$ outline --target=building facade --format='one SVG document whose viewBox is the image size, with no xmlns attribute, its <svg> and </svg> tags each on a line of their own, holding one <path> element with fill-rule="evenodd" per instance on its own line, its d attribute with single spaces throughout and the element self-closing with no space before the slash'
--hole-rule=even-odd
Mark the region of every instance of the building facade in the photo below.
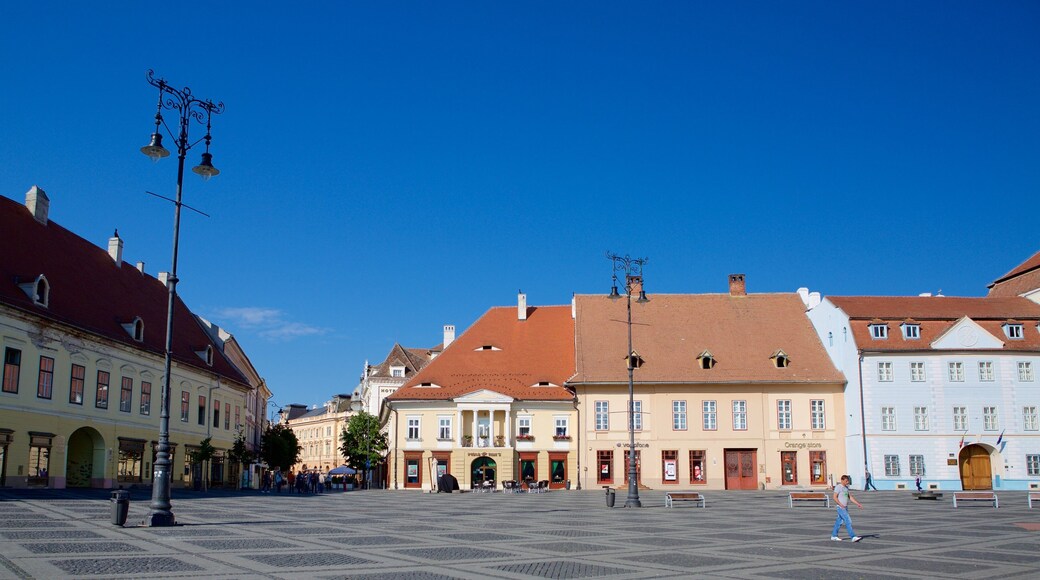
<svg viewBox="0 0 1040 580">
<path fill-rule="evenodd" d="M 339 449 L 341 432 L 345 429 L 354 412 L 351 407 L 352 399 L 350 395 L 341 394 L 334 396 L 321 407 L 315 406 L 309 409 L 302 405 L 290 405 L 282 410 L 282 421 L 293 430 L 302 449 L 298 463 L 290 468 L 296 471 L 316 470 L 326 473 L 331 469 L 342 465 L 344 461 Z"/>
<path fill-rule="evenodd" d="M 831 363 L 804 312 L 804 305 L 796 294 L 747 294 L 743 274 L 730 278 L 730 294 L 650 295 L 649 302 L 632 304 L 632 346 L 642 363 L 634 372 L 634 426 L 638 485 L 652 489 L 739 489 L 826 488 L 845 471 L 843 378 Z M 576 374 L 566 383 L 577 395 L 580 431 L 581 481 L 582 487 L 603 486 L 627 487 L 629 452 L 626 299 L 612 300 L 606 296 L 577 295 L 576 299 Z M 628 279 L 638 295 L 643 281 L 637 277 Z"/>
<path fill-rule="evenodd" d="M 940 489 L 1040 489 L 1040 383 L 1035 375 L 1040 364 L 1040 305 L 1024 296 L 1037 297 L 1036 285 L 1023 283 L 1016 290 L 1021 296 L 992 291 L 988 298 L 971 298 L 936 296 L 894 297 L 830 297 L 812 306 L 809 315 L 836 366 L 843 370 L 849 381 L 845 413 L 852 418 L 845 442 L 850 462 L 860 472 L 870 472 L 878 489 L 911 489 L 919 476 L 925 487 Z M 1027 262 L 994 284 L 1018 285 L 1014 272 L 1030 276 L 1037 270 Z"/>
<path fill-rule="evenodd" d="M 437 486 L 438 476 L 449 472 L 463 488 L 501 488 L 504 482 L 544 482 L 547 487 L 563 490 L 580 471 L 575 426 L 577 418 L 573 396 L 563 385 L 573 372 L 574 350 L 572 308 L 565 306 L 527 307 L 526 296 L 519 294 L 517 307 L 493 307 L 454 341 L 447 341 L 443 352 L 387 399 L 380 420 L 393 425 L 394 438 L 388 455 L 390 486 L 395 489 L 430 490 Z"/>
<path fill-rule="evenodd" d="M 163 378 L 168 292 L 163 272 L 156 278 L 145 273 L 143 263 L 133 266 L 122 261 L 123 241 L 117 234 L 109 240 L 107 252 L 49 220 L 50 200 L 37 186 L 28 191 L 24 205 L 0 196 L 0 351 L 5 359 L 0 399 L 0 485 L 15 487 L 112 487 L 116 485 L 150 484 L 156 450 Z M 206 477 L 214 484 L 239 482 L 237 466 L 226 465 L 224 457 L 247 418 L 249 394 L 257 390 L 193 313 L 179 299 L 174 306 L 175 327 L 170 388 L 170 438 L 175 484 L 190 485 L 204 476 L 190 457 L 203 439 L 210 437 L 218 452 Z"/>
</svg>

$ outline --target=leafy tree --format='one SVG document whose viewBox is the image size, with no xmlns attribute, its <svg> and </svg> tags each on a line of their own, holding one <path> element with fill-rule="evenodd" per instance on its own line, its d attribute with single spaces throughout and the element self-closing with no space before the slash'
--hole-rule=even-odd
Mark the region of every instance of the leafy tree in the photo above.
<svg viewBox="0 0 1040 580">
<path fill-rule="evenodd" d="M 289 467 L 297 463 L 302 449 L 295 434 L 291 428 L 282 424 L 277 424 L 268 427 L 262 435 L 260 457 L 271 468 L 279 468 L 287 473 Z"/>
<path fill-rule="evenodd" d="M 363 481 L 368 481 L 367 475 L 372 465 L 380 461 L 388 448 L 387 436 L 381 432 L 378 418 L 361 410 L 352 416 L 346 427 L 341 433 L 341 445 L 339 449 L 348 466 L 365 474 Z"/>
<path fill-rule="evenodd" d="M 201 474 L 201 483 L 204 491 L 208 490 L 208 480 L 207 465 L 217 453 L 211 442 L 211 437 L 208 437 L 201 441 L 198 449 L 192 452 L 190 456 L 191 463 L 199 466 Z"/>
<path fill-rule="evenodd" d="M 241 471 L 242 466 L 252 462 L 254 454 L 247 447 L 243 432 L 239 429 L 232 447 L 228 452 L 229 461 L 236 463 L 239 467 L 239 471 Z"/>
</svg>

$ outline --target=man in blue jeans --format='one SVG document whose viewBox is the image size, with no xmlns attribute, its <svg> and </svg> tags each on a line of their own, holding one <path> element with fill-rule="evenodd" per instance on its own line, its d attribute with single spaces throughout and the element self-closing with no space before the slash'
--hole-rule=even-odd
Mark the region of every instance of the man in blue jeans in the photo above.
<svg viewBox="0 0 1040 580">
<path fill-rule="evenodd" d="M 837 506 L 837 517 L 833 529 L 831 539 L 833 541 L 842 541 L 838 535 L 841 525 L 845 526 L 846 530 L 849 535 L 852 542 L 857 542 L 861 540 L 861 537 L 855 534 L 847 508 L 850 501 L 863 510 L 863 507 L 851 494 L 849 487 L 851 486 L 851 477 L 848 475 L 842 475 L 839 484 L 835 486 L 833 498 Z"/>
</svg>

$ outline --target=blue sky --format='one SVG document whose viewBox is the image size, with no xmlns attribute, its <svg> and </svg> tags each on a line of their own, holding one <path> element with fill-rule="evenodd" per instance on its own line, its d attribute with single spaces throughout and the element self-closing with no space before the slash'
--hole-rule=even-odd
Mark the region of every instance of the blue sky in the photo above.
<svg viewBox="0 0 1040 580">
<path fill-rule="evenodd" d="M 725 292 L 728 273 L 746 273 L 750 292 L 789 292 L 803 285 L 827 295 L 985 294 L 986 285 L 1040 249 L 1034 221 L 1040 207 L 1040 4 L 1033 2 L 461 2 L 352 2 L 209 4 L 180 9 L 139 2 L 93 3 L 8 2 L 0 10 L 0 194 L 19 200 L 34 183 L 49 192 L 53 220 L 102 246 L 118 227 L 128 262 L 144 261 L 151 274 L 170 269 L 172 208 L 144 191 L 174 196 L 176 161 L 172 157 L 154 165 L 138 152 L 151 132 L 157 92 L 144 81 L 147 70 L 227 106 L 214 120 L 212 154 L 221 174 L 208 182 L 186 176 L 184 200 L 212 217 L 186 214 L 182 226 L 179 291 L 190 307 L 238 336 L 279 402 L 314 404 L 355 387 L 365 359 L 378 363 L 396 341 L 413 348 L 438 345 L 444 323 L 465 329 L 490 306 L 513 304 L 520 288 L 532 304 L 566 304 L 572 294 L 610 291 L 609 251 L 648 257 L 648 293 Z M 189 168 L 198 162 L 199 147 L 188 154 Z"/>
</svg>

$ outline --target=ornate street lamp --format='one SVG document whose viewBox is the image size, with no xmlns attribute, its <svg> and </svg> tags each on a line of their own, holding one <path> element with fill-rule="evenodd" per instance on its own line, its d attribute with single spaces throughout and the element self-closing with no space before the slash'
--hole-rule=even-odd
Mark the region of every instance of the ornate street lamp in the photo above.
<svg viewBox="0 0 1040 580">
<path fill-rule="evenodd" d="M 207 179 L 220 173 L 212 164 L 212 156 L 209 152 L 211 115 L 223 113 L 224 104 L 195 98 L 189 88 L 175 89 L 162 79 L 154 79 L 153 70 L 147 72 L 147 82 L 160 90 L 155 118 L 155 129 L 147 146 L 141 148 L 141 152 L 155 161 L 170 155 L 170 151 L 163 147 L 161 129 L 165 128 L 176 146 L 178 155 L 178 169 L 176 189 L 175 210 L 171 273 L 168 279 L 168 303 L 165 348 L 164 376 L 161 388 L 161 404 L 159 438 L 153 474 L 152 497 L 150 505 L 150 512 L 145 521 L 148 526 L 171 526 L 176 524 L 171 504 L 172 461 L 170 456 L 169 429 L 173 330 L 176 295 L 180 217 L 182 204 L 182 185 L 186 152 L 204 139 L 206 148 L 199 165 L 193 168 L 193 172 Z M 188 131 L 191 119 L 207 126 L 204 138 L 189 143 Z M 161 114 L 164 109 L 175 112 L 179 122 L 179 131 L 175 136 Z"/>
<path fill-rule="evenodd" d="M 642 285 L 642 270 L 648 260 L 644 258 L 632 258 L 627 255 L 621 256 L 607 252 L 607 258 L 612 261 L 613 271 L 612 275 L 613 286 L 609 297 L 613 300 L 621 298 L 618 288 L 618 272 L 624 272 L 626 294 L 628 348 L 626 358 L 627 363 L 629 399 L 628 406 L 628 423 L 630 444 L 628 458 L 628 495 L 624 507 L 641 507 L 638 489 L 634 413 L 634 370 L 642 365 L 644 361 L 633 348 L 632 339 L 632 293 L 637 292 L 636 303 L 645 303 L 649 301 Z"/>
</svg>

